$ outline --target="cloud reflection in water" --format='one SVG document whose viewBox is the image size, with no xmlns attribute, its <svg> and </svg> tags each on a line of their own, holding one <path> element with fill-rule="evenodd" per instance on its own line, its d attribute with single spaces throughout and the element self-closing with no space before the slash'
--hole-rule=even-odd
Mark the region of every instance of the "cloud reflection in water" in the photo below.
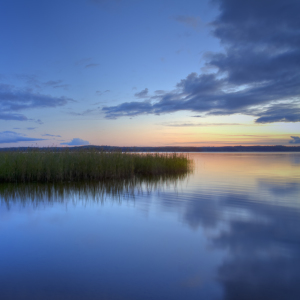
<svg viewBox="0 0 300 300">
<path fill-rule="evenodd" d="M 16 205 L 21 209 L 33 206 L 36 210 L 44 209 L 42 215 L 45 219 L 51 206 L 69 203 L 79 207 L 83 206 L 87 212 L 76 209 L 63 216 L 58 215 L 56 221 L 60 218 L 58 227 L 62 230 L 69 224 L 69 235 L 75 229 L 74 242 L 68 235 L 68 242 L 62 242 L 56 237 L 51 239 L 77 255 L 76 259 L 86 279 L 81 279 L 87 287 L 93 288 L 95 293 L 89 297 L 81 286 L 76 286 L 80 295 L 85 295 L 87 299 L 104 294 L 112 299 L 167 299 L 216 299 L 223 300 L 254 299 L 300 299 L 300 293 L 300 180 L 299 166 L 295 164 L 299 159 L 299 154 L 203 154 L 190 154 L 196 161 L 195 174 L 178 178 L 155 178 L 144 180 L 102 182 L 91 184 L 43 185 L 1 185 L 0 190 L 0 232 L 6 221 L 2 216 L 9 215 Z M 74 296 L 74 284 L 70 281 L 66 281 L 66 294 Z M 97 286 L 90 274 L 97 274 L 105 284 Z M 71 277 L 77 275 L 69 273 L 70 266 L 64 263 L 61 271 Z M 59 284 L 51 277 L 49 290 L 56 295 L 51 285 L 57 288 Z M 117 285 L 119 293 L 111 293 L 110 287 Z M 133 210 L 124 210 L 128 203 L 134 203 Z M 87 214 L 86 219 L 80 219 L 82 214 Z M 100 205 L 99 215 L 94 215 Z M 37 229 L 45 223 L 41 220 Z M 85 263 L 90 265 L 88 272 Z M 61 232 L 55 232 L 60 238 Z M 48 253 L 50 261 L 52 253 Z M 75 221 L 70 221 L 73 215 Z M 118 206 L 112 207 L 115 202 Z"/>
</svg>

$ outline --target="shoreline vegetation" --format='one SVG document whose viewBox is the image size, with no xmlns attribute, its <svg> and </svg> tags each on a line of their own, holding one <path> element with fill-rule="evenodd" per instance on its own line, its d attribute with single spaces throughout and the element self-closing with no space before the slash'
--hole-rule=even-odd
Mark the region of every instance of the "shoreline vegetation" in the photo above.
<svg viewBox="0 0 300 300">
<path fill-rule="evenodd" d="M 192 168 L 192 162 L 187 155 L 175 153 L 126 153 L 118 151 L 114 151 L 110 152 L 84 148 L 79 151 L 70 151 L 70 149 L 60 148 L 60 150 L 53 151 L 51 148 L 42 150 L 36 148 L 25 151 L 4 151 L 0 152 L 0 182 L 21 183 L 38 182 L 42 183 L 47 182 L 67 182 L 96 181 L 108 179 L 126 179 L 138 176 L 157 176 L 172 175 L 188 173 Z"/>
</svg>

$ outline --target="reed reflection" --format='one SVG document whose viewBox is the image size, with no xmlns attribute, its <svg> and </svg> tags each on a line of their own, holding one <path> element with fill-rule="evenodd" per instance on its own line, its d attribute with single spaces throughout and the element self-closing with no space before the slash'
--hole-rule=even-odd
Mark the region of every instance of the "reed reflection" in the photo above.
<svg viewBox="0 0 300 300">
<path fill-rule="evenodd" d="M 79 202 L 86 204 L 90 202 L 103 202 L 107 200 L 114 201 L 122 201 L 122 199 L 134 199 L 136 195 L 161 190 L 165 188 L 176 188 L 178 184 L 188 178 L 190 173 L 184 173 L 180 174 L 173 174 L 154 176 L 142 176 L 125 179 L 106 180 L 94 182 L 46 183 L 31 183 L 21 184 L 4 183 L 0 184 L 0 203 L 5 204 L 8 209 L 13 204 L 20 203 L 24 206 L 29 205 L 37 206 L 40 204 L 47 204 L 71 202 L 75 204 Z"/>
</svg>

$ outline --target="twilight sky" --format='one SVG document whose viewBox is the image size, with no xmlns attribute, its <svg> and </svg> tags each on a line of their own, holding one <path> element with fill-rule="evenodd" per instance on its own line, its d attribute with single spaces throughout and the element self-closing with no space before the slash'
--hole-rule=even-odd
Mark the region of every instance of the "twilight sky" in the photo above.
<svg viewBox="0 0 300 300">
<path fill-rule="evenodd" d="M 300 0 L 50 0 L 0 0 L 0 147 L 82 145 L 149 146 L 203 146 L 240 145 L 300 145 Z"/>
</svg>

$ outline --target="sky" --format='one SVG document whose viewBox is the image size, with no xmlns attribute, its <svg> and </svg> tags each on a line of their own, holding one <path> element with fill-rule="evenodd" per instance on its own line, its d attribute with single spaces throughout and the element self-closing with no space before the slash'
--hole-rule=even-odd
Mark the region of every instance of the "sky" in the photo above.
<svg viewBox="0 0 300 300">
<path fill-rule="evenodd" d="M 123 146 L 213 146 L 236 145 L 300 145 L 300 0 L 81 0 L 0 0 L 0 147 L 100 145 Z"/>
</svg>

